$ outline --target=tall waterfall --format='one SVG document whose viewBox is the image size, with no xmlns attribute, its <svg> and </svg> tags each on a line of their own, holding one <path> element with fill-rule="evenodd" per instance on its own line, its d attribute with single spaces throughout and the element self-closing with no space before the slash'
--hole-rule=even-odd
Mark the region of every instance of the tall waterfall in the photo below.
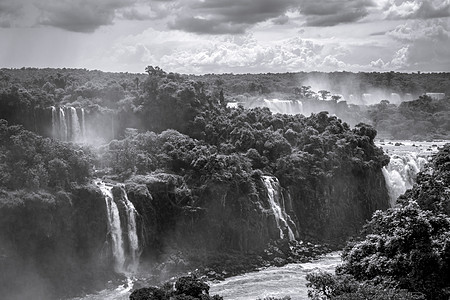
<svg viewBox="0 0 450 300">
<path fill-rule="evenodd" d="M 81 126 L 82 136 L 82 140 L 85 141 L 86 139 L 86 129 L 85 116 L 85 112 L 84 108 L 81 108 Z"/>
<path fill-rule="evenodd" d="M 53 106 L 51 106 L 52 122 L 52 136 L 54 137 L 59 136 L 58 116 L 57 113 L 56 108 Z"/>
<path fill-rule="evenodd" d="M 72 107 L 66 107 L 62 106 L 58 108 L 51 106 L 52 118 L 52 134 L 53 138 L 58 139 L 64 141 L 81 142 L 85 141 L 86 132 L 85 115 L 84 109 L 79 109 Z M 79 115 L 78 110 L 80 110 L 81 121 Z"/>
<path fill-rule="evenodd" d="M 123 185 L 120 185 L 121 190 L 123 202 L 125 206 L 127 223 L 127 227 L 129 246 L 130 262 L 127 268 L 131 271 L 136 271 L 139 263 L 139 256 L 140 252 L 139 245 L 139 241 L 137 233 L 136 218 L 137 213 L 133 203 L 129 200 L 126 192 Z"/>
<path fill-rule="evenodd" d="M 66 119 L 66 115 L 64 109 L 65 108 L 60 107 L 59 110 L 59 134 L 60 132 L 59 138 L 64 141 L 67 141 L 68 135 L 68 128 Z"/>
<path fill-rule="evenodd" d="M 284 200 L 278 191 L 279 185 L 278 181 L 275 177 L 267 176 L 263 176 L 263 180 L 267 190 L 268 194 L 268 198 L 271 209 L 275 217 L 275 220 L 280 233 L 280 238 L 283 239 L 285 238 L 284 230 L 287 229 L 288 235 L 289 240 L 295 240 L 295 236 L 293 231 L 288 222 L 293 223 L 290 219 L 289 215 L 285 212 L 284 207 L 284 203 L 279 202 Z"/>
<path fill-rule="evenodd" d="M 289 114 L 291 115 L 298 114 L 302 114 L 303 112 L 303 105 L 301 101 L 295 100 L 285 100 L 273 99 L 269 100 L 265 99 L 264 102 L 265 106 L 269 108 L 273 113 Z"/>
<path fill-rule="evenodd" d="M 105 198 L 106 206 L 107 210 L 108 228 L 112 243 L 112 252 L 114 259 L 114 266 L 117 273 L 136 272 L 139 262 L 140 251 L 139 246 L 139 241 L 137 233 L 136 218 L 137 213 L 133 204 L 128 198 L 123 185 L 116 185 L 120 190 L 120 195 L 119 199 L 115 198 L 112 192 L 113 186 L 105 184 L 102 180 L 96 180 L 95 182 L 102 192 Z M 122 220 L 125 220 L 126 224 L 122 224 L 121 215 L 123 215 Z"/>
<path fill-rule="evenodd" d="M 72 107 L 70 107 L 71 119 L 70 117 L 71 123 L 71 140 L 77 142 L 80 140 L 81 134 L 81 129 L 79 119 L 78 117 L 76 108 Z"/>
</svg>

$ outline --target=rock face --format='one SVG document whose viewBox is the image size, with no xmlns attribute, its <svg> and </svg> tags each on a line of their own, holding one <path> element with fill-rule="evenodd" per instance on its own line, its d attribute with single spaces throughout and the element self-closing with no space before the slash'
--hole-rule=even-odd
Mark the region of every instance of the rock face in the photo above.
<svg viewBox="0 0 450 300">
<path fill-rule="evenodd" d="M 105 244 L 107 240 L 107 232 L 105 208 L 105 203 L 102 199 L 98 190 L 90 187 L 73 190 L 71 194 L 61 192 L 54 194 L 49 194 L 42 192 L 31 193 L 25 192 L 0 192 L 0 270 L 0 294 L 7 299 L 47 299 L 58 298 L 63 295 L 79 294 L 83 292 L 102 288 L 107 281 L 113 278 L 111 255 Z"/>
<path fill-rule="evenodd" d="M 292 210 L 298 221 L 297 226 L 301 239 L 316 240 L 336 245 L 336 246 L 343 245 L 349 236 L 357 234 L 361 230 L 362 226 L 371 216 L 374 211 L 380 209 L 387 209 L 389 206 L 389 201 L 388 192 L 386 188 L 384 178 L 381 172 L 366 171 L 362 174 L 344 174 L 313 185 L 307 188 L 304 186 L 289 186 L 286 190 L 286 198 L 290 199 L 289 203 Z"/>
<path fill-rule="evenodd" d="M 276 240 L 311 239 L 336 245 L 343 243 L 348 236 L 358 232 L 374 210 L 388 207 L 389 199 L 383 175 L 379 172 L 368 171 L 363 174 L 350 174 L 306 186 L 301 185 L 282 187 L 275 177 L 255 175 L 246 185 L 227 182 L 207 182 L 192 189 L 182 176 L 163 173 L 133 177 L 123 184 L 113 184 L 110 190 L 111 199 L 117 207 L 117 219 L 122 229 L 121 234 L 123 258 L 118 259 L 111 222 L 108 218 L 108 203 L 100 186 L 93 184 L 73 189 L 70 193 L 58 192 L 52 194 L 41 192 L 0 192 L 0 293 L 9 299 L 48 299 L 77 294 L 103 288 L 105 283 L 119 273 L 136 269 L 135 264 L 140 263 L 140 270 L 153 270 L 154 262 L 171 262 L 162 265 L 158 271 L 167 275 L 193 266 L 192 261 L 207 264 L 221 255 L 236 253 L 240 255 L 253 254 L 265 248 L 269 242 Z"/>
<path fill-rule="evenodd" d="M 282 188 L 275 177 L 266 176 L 255 178 L 249 191 L 226 183 L 207 183 L 199 190 L 195 191 L 188 188 L 182 177 L 166 174 L 159 174 L 135 177 L 126 183 L 129 200 L 133 202 L 140 217 L 144 235 L 142 260 L 153 259 L 169 249 L 199 253 L 211 251 L 219 253 L 234 251 L 243 253 L 261 250 L 271 241 L 281 239 L 307 239 L 339 245 L 343 244 L 348 236 L 357 234 L 366 220 L 378 209 L 386 209 L 389 205 L 389 199 L 381 169 L 378 173 L 367 170 L 367 174 L 351 174 L 316 184 L 311 193 L 311 187 L 291 186 Z"/>
</svg>

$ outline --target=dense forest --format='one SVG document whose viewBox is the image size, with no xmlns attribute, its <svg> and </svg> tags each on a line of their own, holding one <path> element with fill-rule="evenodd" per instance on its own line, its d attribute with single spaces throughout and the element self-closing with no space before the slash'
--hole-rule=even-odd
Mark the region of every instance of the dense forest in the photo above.
<svg viewBox="0 0 450 300">
<path fill-rule="evenodd" d="M 450 77 L 449 73 L 409 74 L 391 72 L 385 73 L 351 73 L 345 72 L 323 73 L 248 74 L 236 75 L 231 74 L 194 76 L 166 72 L 157 67 L 148 66 L 146 70 L 147 74 L 111 73 L 78 69 L 0 69 L 0 118 L 6 119 L 12 124 L 23 124 L 25 128 L 46 136 L 51 136 L 51 119 L 49 107 L 67 106 L 85 109 L 95 128 L 104 128 L 91 134 L 92 138 L 105 142 L 117 137 L 123 138 L 127 127 L 160 132 L 167 128 L 180 129 L 193 114 L 196 108 L 208 101 L 239 103 L 245 107 L 263 107 L 265 99 L 283 99 L 289 101 L 302 101 L 304 115 L 326 111 L 353 126 L 362 122 L 372 125 L 383 138 L 426 140 L 448 138 L 450 106 L 448 98 L 434 99 L 423 95 L 428 92 L 444 93 L 449 96 Z M 165 118 L 164 110 L 174 109 L 173 118 Z M 193 99 L 194 95 L 201 95 L 198 99 Z M 186 106 L 189 102 L 190 112 Z"/>
<path fill-rule="evenodd" d="M 450 144 L 447 144 L 433 159 L 426 169 L 418 176 L 417 185 L 400 197 L 397 206 L 386 211 L 377 211 L 365 226 L 363 236 L 358 240 L 351 242 L 345 247 L 342 256 L 345 263 L 336 270 L 336 276 L 328 273 L 309 274 L 309 285 L 313 288 L 310 293 L 312 299 L 445 299 L 449 298 L 450 278 L 450 199 L 448 191 L 450 184 Z"/>
<path fill-rule="evenodd" d="M 207 266 L 220 260 L 221 269 L 243 255 L 258 260 L 253 269 L 266 263 L 265 258 L 286 263 L 288 257 L 264 254 L 274 241 L 285 240 L 278 248 L 296 249 L 298 240 L 326 244 L 333 248 L 342 247 L 350 236 L 355 236 L 374 211 L 388 209 L 389 199 L 382 170 L 390 160 L 374 143 L 378 127 L 386 128 L 391 119 L 400 115 L 415 121 L 401 131 L 396 123 L 395 132 L 408 131 L 403 137 L 421 138 L 446 137 L 448 122 L 442 122 L 448 112 L 448 101 L 425 97 L 396 106 L 385 101 L 373 106 L 348 105 L 337 98 L 328 99 L 328 91 L 314 93 L 310 87 L 298 86 L 293 91 L 277 90 L 303 102 L 309 116 L 272 113 L 267 107 L 232 108 L 227 105 L 237 92 L 229 87 L 239 75 L 206 76 L 200 77 L 170 73 L 149 65 L 145 74 L 111 73 L 70 69 L 1 69 L 0 78 L 0 121 L 0 266 L 5 271 L 0 279 L 0 292 L 13 298 L 30 297 L 49 299 L 100 289 L 110 280 L 120 280 L 120 274 L 113 268 L 114 252 L 104 245 L 113 244 L 106 212 L 113 202 L 123 209 L 135 208 L 137 219 L 134 225 L 139 237 L 141 269 L 162 280 L 179 272 Z M 411 125 L 424 118 L 437 128 L 417 131 Z M 101 179 L 112 186 L 108 200 L 97 181 Z M 433 74 L 430 86 L 448 80 L 446 74 Z M 251 91 L 253 97 L 264 97 L 275 92 L 258 88 Z M 392 76 L 391 83 L 415 74 L 386 73 L 381 76 Z M 252 76 L 275 80 L 292 74 L 267 74 Z M 282 213 L 283 223 L 272 209 L 276 200 Z M 19 293 L 20 282 L 30 282 L 30 286 Z M 360 74 L 365 81 L 377 74 Z M 119 211 L 118 221 L 129 218 Z M 170 297 L 174 291 L 167 289 L 164 295 Z M 339 113 L 353 119 L 348 122 Z M 245 266 L 232 272 L 243 272 Z M 249 87 L 253 83 L 240 80 Z"/>
</svg>

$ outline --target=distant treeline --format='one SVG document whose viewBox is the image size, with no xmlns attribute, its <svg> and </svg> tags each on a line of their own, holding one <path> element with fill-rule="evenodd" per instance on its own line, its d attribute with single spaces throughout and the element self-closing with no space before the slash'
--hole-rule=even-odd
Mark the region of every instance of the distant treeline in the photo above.
<svg viewBox="0 0 450 300">
<path fill-rule="evenodd" d="M 112 73 L 79 69 L 43 69 L 29 68 L 0 70 L 0 118 L 8 120 L 10 124 L 23 124 L 27 129 L 48 135 L 50 130 L 41 128 L 50 126 L 49 115 L 43 116 L 42 109 L 47 109 L 51 106 L 65 106 L 82 107 L 89 113 L 97 115 L 107 114 L 109 118 L 115 118 L 116 137 L 123 137 L 127 126 L 143 130 L 149 129 L 160 132 L 167 128 L 179 129 L 184 120 L 191 118 L 198 106 L 209 101 L 224 102 L 233 101 L 252 102 L 275 98 L 290 100 L 299 100 L 303 102 L 305 115 L 322 111 L 327 111 L 353 126 L 361 122 L 373 125 L 383 137 L 401 139 L 440 139 L 449 138 L 450 102 L 448 98 L 439 100 L 423 97 L 415 101 L 399 103 L 385 98 L 395 96 L 397 100 L 420 96 L 427 92 L 436 92 L 450 94 L 450 73 L 418 73 L 410 74 L 393 72 L 381 73 L 376 72 L 366 73 L 335 72 L 331 73 L 311 72 L 272 74 L 210 74 L 199 76 L 178 74 L 164 71 L 157 67 L 148 66 L 145 70 L 148 74 Z M 371 105 L 354 105 L 341 100 L 348 99 L 352 95 L 354 101 L 366 102 L 371 92 Z"/>
</svg>

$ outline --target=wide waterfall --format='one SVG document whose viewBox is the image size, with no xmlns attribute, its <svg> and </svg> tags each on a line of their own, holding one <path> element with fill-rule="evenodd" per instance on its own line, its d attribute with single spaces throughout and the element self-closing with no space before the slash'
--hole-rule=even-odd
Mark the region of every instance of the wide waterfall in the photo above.
<svg viewBox="0 0 450 300">
<path fill-rule="evenodd" d="M 288 100 L 270 99 L 272 100 L 265 99 L 264 102 L 265 106 L 269 108 L 273 113 L 277 113 L 293 115 L 296 114 L 303 114 L 303 105 L 301 101 L 295 100 Z"/>
<path fill-rule="evenodd" d="M 415 153 L 408 153 L 402 156 L 398 155 L 392 156 L 389 165 L 385 167 L 383 167 L 382 171 L 385 178 L 390 198 L 391 206 L 395 205 L 396 199 L 401 195 L 408 189 L 412 188 L 416 180 L 417 175 L 423 168 L 428 161 L 423 157 L 419 156 Z"/>
<path fill-rule="evenodd" d="M 285 211 L 282 194 L 280 196 L 279 189 L 279 185 L 278 181 L 275 177 L 269 176 L 263 176 L 264 183 L 266 187 L 268 194 L 268 198 L 270 206 L 275 218 L 276 224 L 279 230 L 281 239 L 285 239 L 285 235 L 284 231 L 287 230 L 289 240 L 295 240 L 294 232 L 289 224 L 289 223 L 293 224 L 289 216 Z"/>
<path fill-rule="evenodd" d="M 385 167 L 383 167 L 382 171 L 385 178 L 386 184 L 389 194 L 391 206 L 394 206 L 398 197 L 404 193 L 409 189 L 412 188 L 416 181 L 417 174 L 424 169 L 425 166 L 432 154 L 437 152 L 439 147 L 445 144 L 445 141 L 435 142 L 420 142 L 403 141 L 399 142 L 391 142 L 378 144 L 390 155 L 390 163 Z"/>
<path fill-rule="evenodd" d="M 136 222 L 136 217 L 137 213 L 134 206 L 129 200 L 123 185 L 116 185 L 120 190 L 120 196 L 118 200 L 112 193 L 113 186 L 106 184 L 100 180 L 96 180 L 95 182 L 102 192 L 105 198 L 106 206 L 107 210 L 108 228 L 112 244 L 112 252 L 114 259 L 114 265 L 116 272 L 121 273 L 136 272 L 139 262 L 140 253 Z M 121 215 L 125 216 L 122 219 L 126 221 L 126 224 L 122 224 L 121 218 Z"/>
<path fill-rule="evenodd" d="M 80 142 L 84 142 L 86 135 L 85 112 L 83 108 L 67 107 L 62 106 L 58 108 L 51 106 L 52 118 L 52 137 L 63 141 Z"/>
</svg>

